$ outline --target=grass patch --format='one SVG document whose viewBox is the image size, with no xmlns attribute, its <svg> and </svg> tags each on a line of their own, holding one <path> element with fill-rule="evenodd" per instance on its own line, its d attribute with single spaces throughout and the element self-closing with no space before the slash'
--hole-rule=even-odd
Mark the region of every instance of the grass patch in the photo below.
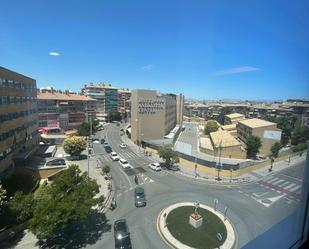
<svg viewBox="0 0 309 249">
<path fill-rule="evenodd" d="M 172 235 L 178 240 L 184 244 L 196 248 L 201 249 L 216 248 L 223 244 L 226 239 L 227 233 L 224 223 L 215 215 L 211 212 L 207 210 L 200 208 L 198 212 L 203 218 L 203 224 L 199 228 L 195 228 L 189 224 L 189 217 L 194 211 L 194 207 L 190 206 L 183 206 L 175 209 L 171 211 L 167 217 L 167 227 Z M 216 234 L 219 232 L 222 236 L 222 241 L 219 242 L 216 237 Z"/>
</svg>

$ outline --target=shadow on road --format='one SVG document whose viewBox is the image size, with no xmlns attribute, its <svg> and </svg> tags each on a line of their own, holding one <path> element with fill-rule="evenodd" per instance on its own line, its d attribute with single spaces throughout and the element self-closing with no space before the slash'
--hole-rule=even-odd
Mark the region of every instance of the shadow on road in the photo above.
<svg viewBox="0 0 309 249">
<path fill-rule="evenodd" d="M 99 240 L 103 233 L 111 230 L 111 225 L 109 224 L 105 214 L 99 213 L 97 211 L 93 211 L 87 218 L 86 220 L 78 222 L 74 222 L 70 227 L 56 237 L 49 239 L 45 241 L 40 241 L 36 244 L 41 248 L 80 248 L 90 244 L 95 244 Z"/>
</svg>

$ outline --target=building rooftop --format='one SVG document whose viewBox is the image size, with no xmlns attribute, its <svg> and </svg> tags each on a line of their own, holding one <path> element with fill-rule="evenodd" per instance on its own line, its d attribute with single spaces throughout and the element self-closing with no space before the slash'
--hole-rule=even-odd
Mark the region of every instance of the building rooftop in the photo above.
<svg viewBox="0 0 309 249">
<path fill-rule="evenodd" d="M 236 130 L 236 124 L 231 124 L 229 125 L 225 125 L 221 126 L 222 129 L 227 131 Z"/>
<path fill-rule="evenodd" d="M 37 94 L 37 99 L 42 100 L 56 100 L 73 101 L 97 101 L 94 99 L 83 95 L 73 94 L 68 94 L 56 92 L 50 93 L 52 92 L 47 92 L 43 93 L 41 92 Z"/>
<path fill-rule="evenodd" d="M 252 119 L 247 119 L 239 121 L 239 123 L 240 123 L 246 126 L 253 128 L 264 127 L 276 125 L 276 123 L 270 122 L 265 120 L 254 118 Z"/>
<path fill-rule="evenodd" d="M 242 118 L 245 116 L 243 114 L 237 113 L 233 113 L 225 115 L 227 117 L 231 119 L 238 118 Z"/>
<path fill-rule="evenodd" d="M 234 137 L 228 132 L 226 131 L 215 131 L 217 132 L 212 132 L 210 133 L 210 137 L 214 146 L 217 147 L 222 146 L 220 147 L 224 147 L 237 146 L 242 144 Z"/>
</svg>

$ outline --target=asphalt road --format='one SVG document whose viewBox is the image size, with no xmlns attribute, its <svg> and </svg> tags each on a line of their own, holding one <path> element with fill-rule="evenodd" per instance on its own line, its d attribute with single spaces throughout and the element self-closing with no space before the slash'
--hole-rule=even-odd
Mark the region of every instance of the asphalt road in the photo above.
<svg viewBox="0 0 309 249">
<path fill-rule="evenodd" d="M 124 149 L 120 148 L 121 139 L 119 133 L 120 127 L 112 124 L 107 126 L 105 130 L 97 135 L 101 137 L 106 136 L 109 143 L 115 152 L 125 159 L 134 167 L 130 170 L 123 170 L 118 162 L 111 161 L 101 144 L 94 144 L 94 150 L 96 154 L 100 154 L 100 161 L 111 166 L 111 173 L 113 177 L 113 189 L 118 207 L 113 211 L 108 211 L 106 215 L 111 226 L 116 219 L 126 218 L 130 231 L 133 248 L 148 249 L 169 248 L 162 240 L 156 229 L 156 219 L 161 209 L 173 203 L 183 201 L 198 201 L 213 207 L 215 198 L 219 201 L 218 208 L 223 211 L 228 206 L 228 217 L 235 227 L 237 234 L 237 246 L 241 247 L 293 211 L 298 205 L 301 186 L 301 180 L 304 163 L 299 164 L 279 173 L 272 174 L 254 183 L 236 186 L 219 186 L 196 182 L 190 178 L 180 176 L 173 172 L 164 171 L 155 173 L 146 166 L 152 161 L 141 154 L 135 153 L 128 147 Z M 145 189 L 147 202 L 147 206 L 142 208 L 135 208 L 134 203 L 134 189 L 136 185 L 133 179 L 136 174 L 139 179 L 140 184 Z M 114 248 L 113 231 L 104 233 L 100 239 L 94 244 L 86 247 L 90 248 Z"/>
</svg>

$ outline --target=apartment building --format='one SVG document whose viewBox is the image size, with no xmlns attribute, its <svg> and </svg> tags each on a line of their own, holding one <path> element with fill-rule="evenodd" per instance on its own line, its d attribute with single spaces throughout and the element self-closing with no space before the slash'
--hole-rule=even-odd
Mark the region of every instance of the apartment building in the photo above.
<svg viewBox="0 0 309 249">
<path fill-rule="evenodd" d="M 37 98 L 36 81 L 33 79 L 2 67 L 0 67 L 0 179 L 4 177 L 18 164 L 19 160 L 26 160 L 36 148 L 39 142 L 37 109 Z"/>
<path fill-rule="evenodd" d="M 122 89 L 118 89 L 118 112 L 125 113 L 129 113 L 131 109 L 130 101 L 131 97 L 131 91 L 129 89 L 125 89 L 121 88 Z"/>
<path fill-rule="evenodd" d="M 38 119 L 40 128 L 49 127 L 58 127 L 65 131 L 71 129 L 76 128 L 80 125 L 87 120 L 89 115 L 93 118 L 95 118 L 96 112 L 96 100 L 86 96 L 76 94 L 70 91 L 57 91 L 51 88 L 49 89 L 43 89 L 39 91 L 37 96 L 38 102 Z"/>
<path fill-rule="evenodd" d="M 131 139 L 136 143 L 140 141 L 146 140 L 161 139 L 171 131 L 176 126 L 178 122 L 182 122 L 183 110 L 183 104 L 184 97 L 180 96 L 177 102 L 177 95 L 173 94 L 165 94 L 157 95 L 157 92 L 153 90 L 133 90 L 131 98 Z"/>
<path fill-rule="evenodd" d="M 245 119 L 245 116 L 243 114 L 237 113 L 233 113 L 225 115 L 225 121 L 224 119 L 225 125 L 237 124 L 238 122 L 239 121 Z"/>
<path fill-rule="evenodd" d="M 259 152 L 259 155 L 264 156 L 269 156 L 271 153 L 271 148 L 275 142 L 280 142 L 281 138 L 281 130 L 277 128 L 277 124 L 272 122 L 267 121 L 260 119 L 252 118 L 254 119 L 247 119 L 238 121 L 237 126 L 236 124 L 238 138 L 245 143 L 247 139 L 250 135 L 253 135 L 258 137 L 261 139 L 262 145 Z"/>
<path fill-rule="evenodd" d="M 98 84 L 90 83 L 91 84 L 86 84 L 82 90 L 82 94 L 91 98 L 97 100 L 97 118 L 100 119 L 104 120 L 108 113 L 111 112 L 116 112 L 118 109 L 118 89 L 114 87 L 111 86 L 111 84 L 99 83 Z"/>
</svg>

